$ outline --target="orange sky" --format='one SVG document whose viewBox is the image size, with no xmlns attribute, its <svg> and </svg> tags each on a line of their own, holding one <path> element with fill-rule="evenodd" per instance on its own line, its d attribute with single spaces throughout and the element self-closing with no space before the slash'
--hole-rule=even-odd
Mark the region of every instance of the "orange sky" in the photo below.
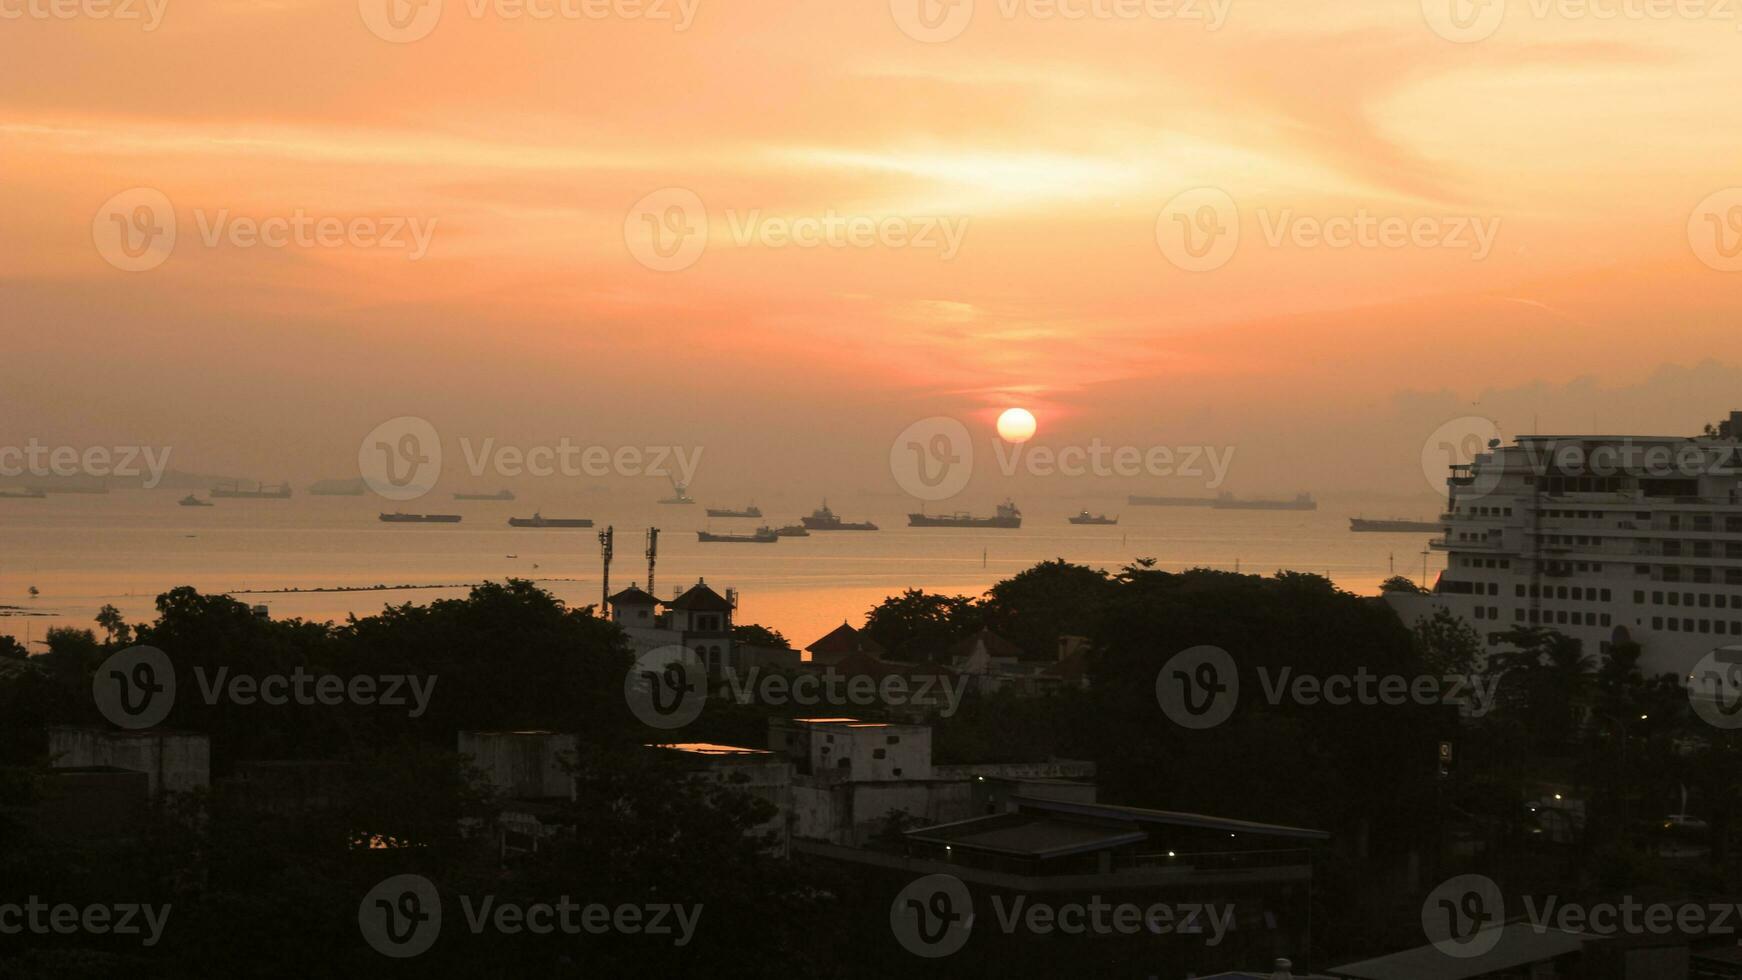
<svg viewBox="0 0 1742 980">
<path fill-rule="evenodd" d="M 184 467 L 263 476 L 341 474 L 359 435 L 384 418 L 407 414 L 523 440 L 582 430 L 598 439 L 704 442 L 724 484 L 746 486 L 775 466 L 855 479 L 882 466 L 889 438 L 914 419 L 943 414 L 982 418 L 1010 401 L 1035 405 L 1044 438 L 1249 442 L 1248 487 L 1279 488 L 1356 425 L 1404 445 L 1489 396 L 1520 432 L 1525 411 L 1573 427 L 1608 409 L 1605 428 L 1687 428 L 1741 404 L 1736 318 L 1742 275 L 1701 260 L 1699 229 L 1742 241 L 1728 201 L 1703 225 L 1701 202 L 1742 182 L 1742 25 L 1715 1 L 1711 18 L 1578 17 L 1543 1 L 1512 0 L 1490 38 L 1459 44 L 1436 34 L 1419 0 L 1234 0 L 1219 30 L 1175 18 L 1049 18 L 1052 5 L 979 0 L 959 37 L 925 44 L 902 30 L 915 0 L 693 0 L 592 7 L 613 16 L 535 19 L 492 0 L 446 0 L 428 36 L 396 44 L 372 34 L 362 14 L 385 0 L 159 0 L 162 22 L 30 16 L 45 0 L 0 0 L 0 214 L 0 316 L 7 355 L 0 409 L 21 439 L 169 442 Z M 362 246 L 262 248 L 203 241 L 202 224 L 303 213 L 316 217 L 409 219 L 430 227 L 428 254 Z M 1492 249 L 1322 247 L 1266 239 L 1275 224 L 1360 215 L 1451 227 L 1467 218 L 1496 228 Z M 133 187 L 160 190 L 178 219 L 174 252 L 150 272 L 119 271 L 92 241 L 104 202 Z M 1182 191 L 1216 187 L 1238 206 L 1240 247 L 1219 269 L 1185 272 L 1158 242 L 1158 216 Z M 956 251 L 892 245 L 802 248 L 734 237 L 744 224 L 829 215 L 961 230 Z M 682 271 L 654 271 L 636 260 L 636 203 L 667 187 L 691 191 L 707 210 L 706 253 Z M 1677 371 L 1710 360 L 1700 390 L 1676 384 Z"/>
</svg>

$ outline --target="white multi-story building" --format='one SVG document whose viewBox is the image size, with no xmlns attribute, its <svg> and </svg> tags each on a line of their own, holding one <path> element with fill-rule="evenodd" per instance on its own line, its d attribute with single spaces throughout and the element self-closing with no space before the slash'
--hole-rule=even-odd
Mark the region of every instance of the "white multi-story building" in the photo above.
<svg viewBox="0 0 1742 980">
<path fill-rule="evenodd" d="M 1642 646 L 1641 668 L 1648 674 L 1685 673 L 1714 648 L 1742 643 L 1742 412 L 1734 412 L 1728 421 L 1697 437 L 1521 435 L 1509 447 L 1494 441 L 1470 463 L 1451 467 L 1444 537 L 1430 546 L 1447 554 L 1448 566 L 1430 595 L 1387 594 L 1407 624 L 1443 608 L 1463 618 L 1495 647 L 1504 632 L 1529 625 L 1550 628 L 1579 640 L 1589 654 L 1598 655 L 1618 638 L 1628 637 Z"/>
</svg>

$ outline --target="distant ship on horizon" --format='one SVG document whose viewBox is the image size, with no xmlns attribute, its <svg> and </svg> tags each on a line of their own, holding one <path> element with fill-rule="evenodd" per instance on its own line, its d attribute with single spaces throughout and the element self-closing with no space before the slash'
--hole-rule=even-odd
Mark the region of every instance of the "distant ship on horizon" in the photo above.
<svg viewBox="0 0 1742 980">
<path fill-rule="evenodd" d="M 862 522 L 848 522 L 843 520 L 832 511 L 825 500 L 820 508 L 807 517 L 801 518 L 802 527 L 812 531 L 874 531 L 879 530 L 877 525 L 868 521 Z"/>
<path fill-rule="evenodd" d="M 997 507 L 996 516 L 983 518 L 963 512 L 946 515 L 928 515 L 922 512 L 909 514 L 909 526 L 931 528 L 941 527 L 1019 529 L 1022 522 L 1021 512 L 1012 501 L 1007 500 Z"/>
<path fill-rule="evenodd" d="M 1443 523 L 1404 519 L 1368 519 L 1354 516 L 1350 520 L 1351 532 L 1412 533 L 1438 533 L 1446 530 Z"/>
<path fill-rule="evenodd" d="M 506 489 L 490 493 L 454 493 L 452 498 L 458 501 L 513 501 L 517 499 L 513 491 Z"/>
<path fill-rule="evenodd" d="M 1291 500 L 1275 500 L 1259 499 L 1243 500 L 1235 498 L 1232 493 L 1224 492 L 1217 497 L 1212 505 L 1213 509 L 1234 510 L 1307 511 L 1316 511 L 1318 506 L 1311 493 L 1301 493 Z"/>
<path fill-rule="evenodd" d="M 178 501 L 179 505 L 185 507 L 212 507 L 216 505 L 208 501 L 202 500 L 193 494 L 189 494 Z"/>
<path fill-rule="evenodd" d="M 535 512 L 531 518 L 508 518 L 508 526 L 519 528 L 592 528 L 595 522 L 591 519 L 557 518 L 546 518 L 540 512 Z"/>
<path fill-rule="evenodd" d="M 1078 525 L 1113 526 L 1118 524 L 1119 518 L 1115 516 L 1110 518 L 1105 515 L 1093 515 L 1086 509 L 1078 514 L 1069 518 L 1069 524 Z"/>
<path fill-rule="evenodd" d="M 662 499 L 657 502 L 663 505 L 692 505 L 697 502 L 688 493 L 688 484 L 677 482 L 673 479 L 672 484 L 674 493 L 672 497 Z"/>
<path fill-rule="evenodd" d="M 706 512 L 708 517 L 731 518 L 760 518 L 764 516 L 758 505 L 752 504 L 745 508 L 740 510 L 725 508 L 709 508 Z"/>
<path fill-rule="evenodd" d="M 456 524 L 462 521 L 462 515 L 432 514 L 408 514 L 401 512 L 379 514 L 379 521 L 386 523 L 423 523 Z"/>
<path fill-rule="evenodd" d="M 242 487 L 241 481 L 230 481 L 210 489 L 209 496 L 214 499 L 288 499 L 293 495 L 288 481 L 275 485 L 256 483 L 252 489 Z"/>
<path fill-rule="evenodd" d="M 43 499 L 47 497 L 47 492 L 37 488 L 24 488 L 16 490 L 0 490 L 0 499 Z"/>
<path fill-rule="evenodd" d="M 771 528 L 764 526 L 749 534 L 719 534 L 706 531 L 698 531 L 698 541 L 704 543 L 749 543 L 768 544 L 778 542 L 780 535 Z"/>
</svg>

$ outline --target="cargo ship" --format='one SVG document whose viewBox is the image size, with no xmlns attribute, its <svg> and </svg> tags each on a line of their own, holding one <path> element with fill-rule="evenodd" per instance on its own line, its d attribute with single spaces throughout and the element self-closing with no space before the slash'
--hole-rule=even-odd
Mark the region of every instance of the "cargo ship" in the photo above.
<svg viewBox="0 0 1742 980">
<path fill-rule="evenodd" d="M 391 514 L 385 513 L 379 514 L 379 521 L 387 523 L 428 523 L 451 524 L 460 523 L 463 518 L 459 515 L 433 514 L 406 514 L 399 511 Z"/>
<path fill-rule="evenodd" d="M 692 505 L 696 502 L 688 493 L 688 484 L 673 482 L 674 495 L 657 501 L 663 505 Z"/>
<path fill-rule="evenodd" d="M 1129 495 L 1128 502 L 1130 506 L 1169 507 L 1212 507 L 1216 502 L 1216 498 L 1208 497 L 1185 497 Z"/>
<path fill-rule="evenodd" d="M 454 493 L 452 498 L 458 501 L 516 501 L 516 495 L 510 490 L 505 489 L 492 493 Z"/>
<path fill-rule="evenodd" d="M 208 501 L 202 500 L 192 493 L 178 500 L 179 505 L 185 507 L 213 507 L 215 505 Z"/>
<path fill-rule="evenodd" d="M 1267 500 L 1263 499 L 1243 500 L 1237 499 L 1230 493 L 1224 493 L 1217 497 L 1212 505 L 1214 509 L 1233 510 L 1304 511 L 1317 511 L 1318 505 L 1310 493 L 1301 493 L 1291 500 Z"/>
<path fill-rule="evenodd" d="M 741 510 L 713 508 L 709 508 L 706 512 L 708 517 L 729 518 L 760 518 L 764 516 L 757 505 L 753 504 Z"/>
<path fill-rule="evenodd" d="M 1350 519 L 1350 531 L 1355 532 L 1409 533 L 1438 533 L 1445 530 L 1445 525 L 1441 523 L 1402 519 L 1368 519 L 1356 517 Z"/>
<path fill-rule="evenodd" d="M 718 534 L 705 531 L 698 531 L 698 541 L 704 543 L 754 543 L 763 544 L 776 543 L 779 539 L 778 533 L 769 527 L 762 527 L 751 534 Z"/>
<path fill-rule="evenodd" d="M 987 518 L 976 517 L 966 513 L 958 513 L 947 515 L 929 515 L 922 513 L 909 514 L 909 527 L 943 527 L 1019 529 L 1022 522 L 1021 513 L 1014 503 L 1008 500 L 997 507 L 996 516 Z"/>
<path fill-rule="evenodd" d="M 292 494 L 290 484 L 286 482 L 276 485 L 255 484 L 254 488 L 244 488 L 240 482 L 233 481 L 226 484 L 222 484 L 210 490 L 209 496 L 214 499 L 289 499 Z"/>
<path fill-rule="evenodd" d="M 843 520 L 832 511 L 825 500 L 820 508 L 807 517 L 801 518 L 802 527 L 812 531 L 877 531 L 878 526 L 870 522 L 848 522 Z"/>
<path fill-rule="evenodd" d="M 801 524 L 797 525 L 790 525 L 780 528 L 775 531 L 776 535 L 780 537 L 805 537 L 810 536 L 810 531 Z"/>
<path fill-rule="evenodd" d="M 1091 515 L 1088 510 L 1083 510 L 1079 514 L 1068 519 L 1071 524 L 1078 525 L 1114 526 L 1118 524 L 1118 516 L 1110 518 L 1104 515 Z"/>
<path fill-rule="evenodd" d="M 48 495 L 43 490 L 34 488 L 14 490 L 0 490 L 0 499 L 42 499 Z"/>
<path fill-rule="evenodd" d="M 510 518 L 507 522 L 509 526 L 519 528 L 590 528 L 594 526 L 594 521 L 590 519 L 547 518 L 539 512 L 535 512 L 531 518 Z"/>
</svg>

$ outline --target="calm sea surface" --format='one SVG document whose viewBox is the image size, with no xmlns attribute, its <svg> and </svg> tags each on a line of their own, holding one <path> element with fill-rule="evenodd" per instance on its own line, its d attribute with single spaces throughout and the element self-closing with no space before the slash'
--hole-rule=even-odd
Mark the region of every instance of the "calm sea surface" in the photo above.
<svg viewBox="0 0 1742 980">
<path fill-rule="evenodd" d="M 1267 573 L 1286 568 L 1328 575 L 1344 589 L 1371 594 L 1392 569 L 1420 580 L 1427 534 L 1351 534 L 1347 519 L 1355 515 L 1430 518 L 1437 508 L 1431 495 L 1408 501 L 1323 497 L 1317 512 L 1214 511 L 1196 508 L 1131 508 L 1120 497 L 1022 500 L 1026 521 L 1020 530 L 909 529 L 903 497 L 831 498 L 830 506 L 846 520 L 874 520 L 883 531 L 816 533 L 770 545 L 700 544 L 696 530 L 737 531 L 792 523 L 818 506 L 815 498 L 761 498 L 765 521 L 708 519 L 702 506 L 666 506 L 621 494 L 572 494 L 565 500 L 466 502 L 429 497 L 405 507 L 407 511 L 463 514 L 459 525 L 386 525 L 376 519 L 385 506 L 378 498 L 296 496 L 289 500 L 219 500 L 213 508 L 178 507 L 183 491 L 155 490 L 0 501 L 0 633 L 39 640 L 50 625 L 90 627 L 98 607 L 113 603 L 135 622 L 153 619 L 155 595 L 180 584 L 268 605 L 274 616 L 327 620 L 374 613 L 386 605 L 462 596 L 466 584 L 515 577 L 531 578 L 574 606 L 598 602 L 601 583 L 597 530 L 532 530 L 507 527 L 509 516 L 588 517 L 617 528 L 612 590 L 646 581 L 645 528 L 662 528 L 656 588 L 663 597 L 702 578 L 719 590 L 738 589 L 741 620 L 777 628 L 801 647 L 900 589 L 915 588 L 972 595 L 1038 561 L 1059 558 L 1114 570 L 1138 557 L 1154 557 L 1165 570 L 1209 567 Z M 1117 527 L 1076 527 L 1065 519 L 1085 507 L 1121 517 Z M 383 585 L 421 586 L 395 591 L 305 591 Z M 1428 558 L 1430 576 L 1443 568 L 1442 556 Z M 991 501 L 974 503 L 978 512 L 991 513 Z"/>
</svg>

